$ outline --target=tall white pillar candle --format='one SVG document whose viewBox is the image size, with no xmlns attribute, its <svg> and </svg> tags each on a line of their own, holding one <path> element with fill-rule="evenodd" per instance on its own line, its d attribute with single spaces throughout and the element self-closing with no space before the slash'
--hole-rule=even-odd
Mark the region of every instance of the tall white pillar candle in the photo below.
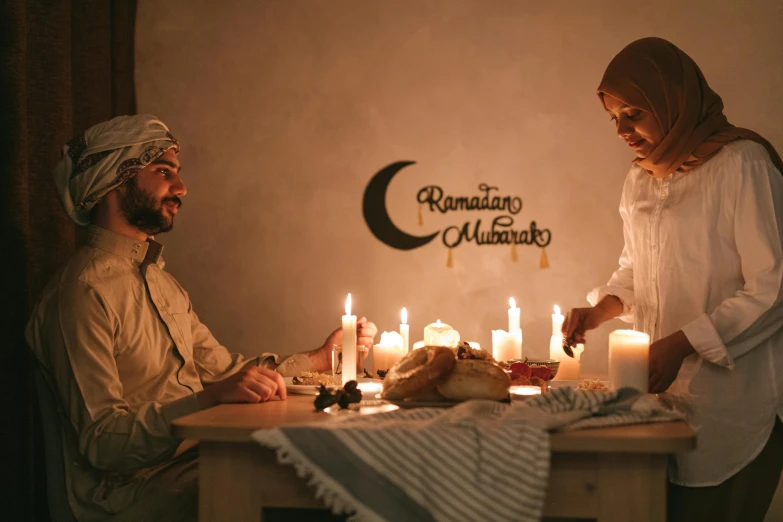
<svg viewBox="0 0 783 522">
<path fill-rule="evenodd" d="M 550 359 L 560 361 L 567 357 L 563 351 L 562 347 L 563 343 L 562 327 L 564 320 L 564 316 L 560 313 L 560 309 L 558 305 L 554 305 L 554 313 L 552 316 L 552 334 L 550 340 Z M 560 380 L 558 370 L 558 375 L 556 379 Z"/>
<path fill-rule="evenodd" d="M 625 387 L 632 387 L 647 394 L 648 388 L 649 354 L 650 339 L 648 334 L 630 330 L 616 330 L 609 334 L 609 373 L 610 387 L 615 390 Z"/>
<path fill-rule="evenodd" d="M 403 354 L 407 354 L 410 350 L 409 339 L 409 326 L 407 323 L 407 312 L 406 308 L 402 308 L 401 315 L 400 334 L 403 340 L 403 347 L 402 345 Z"/>
<path fill-rule="evenodd" d="M 520 308 L 517 307 L 514 298 L 510 298 L 509 303 L 510 307 L 508 311 L 508 319 L 509 321 L 508 332 L 512 333 L 520 329 Z"/>
<path fill-rule="evenodd" d="M 554 312 L 552 316 L 552 336 L 562 337 L 562 328 L 564 320 L 564 317 L 561 313 L 560 307 L 558 305 L 554 305 Z"/>
<path fill-rule="evenodd" d="M 357 336 L 357 327 L 356 323 L 357 319 L 355 315 L 351 315 L 351 294 L 349 293 L 346 301 L 345 310 L 345 314 L 342 318 L 342 331 L 343 337 L 342 360 L 342 383 L 344 384 L 351 380 L 356 380 L 357 352 L 356 348 Z"/>
<path fill-rule="evenodd" d="M 569 358 L 564 352 L 562 347 L 563 343 L 562 326 L 564 321 L 564 317 L 561 313 L 559 305 L 554 305 L 554 312 L 552 315 L 552 334 L 550 338 L 549 355 L 550 360 L 560 361 L 561 364 L 553 380 L 567 380 L 565 375 L 561 372 L 564 360 Z"/>
</svg>

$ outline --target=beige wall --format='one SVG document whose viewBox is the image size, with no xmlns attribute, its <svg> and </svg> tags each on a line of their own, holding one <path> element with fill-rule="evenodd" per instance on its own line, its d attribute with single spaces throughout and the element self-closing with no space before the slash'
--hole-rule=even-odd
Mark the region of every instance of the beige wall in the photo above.
<svg viewBox="0 0 783 522">
<path fill-rule="evenodd" d="M 369 315 L 384 330 L 396 329 L 400 307 L 409 307 L 414 341 L 425 324 L 438 318 L 451 323 L 467 338 L 490 346 L 490 329 L 506 327 L 506 300 L 513 294 L 521 305 L 526 354 L 546 356 L 552 305 L 581 306 L 587 291 L 610 277 L 622 245 L 617 202 L 631 153 L 613 134 L 613 128 L 593 94 L 606 64 L 627 42 L 653 34 L 675 41 L 699 63 L 713 88 L 722 95 L 730 121 L 757 130 L 783 151 L 783 2 L 663 1 L 631 4 L 617 1 L 307 1 L 303 0 L 227 2 L 146 0 L 139 3 L 136 64 L 139 110 L 163 117 L 183 144 L 184 175 L 190 190 L 175 230 L 163 238 L 170 270 L 188 290 L 201 317 L 228 348 L 253 355 L 265 350 L 287 353 L 317 346 L 338 323 L 346 293 L 352 291 L 359 313 Z M 508 246 L 456 248 L 454 269 L 445 268 L 446 251 L 438 241 L 410 252 L 395 251 L 373 238 L 360 213 L 364 187 L 377 170 L 396 160 L 416 160 L 389 185 L 388 208 L 397 226 L 417 235 L 480 216 L 468 213 L 425 216 L 425 227 L 417 227 L 415 192 L 424 185 L 437 184 L 453 194 L 473 194 L 481 181 L 522 197 L 525 206 L 515 220 L 525 225 L 532 219 L 552 231 L 548 270 L 538 270 L 539 250 L 521 247 L 517 264 L 512 262 Z M 612 322 L 591 335 L 583 361 L 586 372 L 597 376 L 607 372 L 606 335 L 622 323 Z M 783 498 L 768 519 L 783 520 Z"/>
<path fill-rule="evenodd" d="M 585 305 L 584 294 L 610 277 L 623 243 L 617 203 L 631 153 L 616 137 L 593 92 L 607 63 L 628 41 L 654 34 L 675 41 L 698 62 L 714 89 L 723 96 L 731 122 L 756 129 L 783 151 L 783 11 L 781 2 L 665 1 L 657 3 L 505 1 L 223 1 L 140 2 L 137 29 L 137 82 L 139 110 L 164 118 L 183 145 L 184 177 L 190 190 L 174 231 L 163 238 L 170 269 L 190 293 L 199 314 L 229 349 L 255 355 L 263 350 L 287 353 L 317 346 L 338 323 L 346 293 L 353 292 L 358 313 L 370 316 L 383 331 L 397 328 L 400 307 L 409 307 L 414 341 L 425 324 L 439 318 L 457 327 L 465 338 L 489 346 L 492 328 L 506 328 L 507 297 L 514 296 L 521 305 L 526 354 L 546 356 L 553 303 L 566 307 Z M 464 245 L 455 250 L 455 268 L 446 268 L 446 251 L 439 239 L 419 249 L 402 253 L 376 241 L 361 218 L 363 188 L 377 170 L 398 159 L 418 162 L 395 177 L 388 192 L 388 209 L 397 226 L 419 235 L 479 217 L 490 221 L 491 213 L 424 214 L 425 227 L 418 227 L 416 193 L 421 186 L 436 183 L 452 194 L 475 194 L 481 181 L 522 197 L 525 206 L 515 219 L 522 229 L 532 220 L 552 231 L 548 270 L 538 269 L 539 249 L 520 247 L 518 263 L 511 262 L 510 247 Z M 606 372 L 606 335 L 623 323 L 615 322 L 592 334 L 583 362 L 588 374 Z"/>
</svg>

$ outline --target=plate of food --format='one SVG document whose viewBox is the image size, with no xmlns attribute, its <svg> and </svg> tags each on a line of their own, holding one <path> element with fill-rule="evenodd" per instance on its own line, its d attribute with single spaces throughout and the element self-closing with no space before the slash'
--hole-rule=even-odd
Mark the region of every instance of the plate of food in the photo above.
<svg viewBox="0 0 783 522">
<path fill-rule="evenodd" d="M 549 383 L 549 387 L 554 389 L 556 388 L 569 387 L 579 390 L 609 391 L 609 381 L 598 379 L 583 379 L 581 380 L 570 380 L 552 381 Z"/>
<path fill-rule="evenodd" d="M 329 388 L 339 388 L 341 383 L 339 375 L 335 377 L 330 373 L 323 373 L 306 371 L 295 377 L 284 377 L 286 388 L 288 393 L 298 395 L 318 395 L 320 386 L 323 385 Z M 361 385 L 360 388 L 364 392 L 369 392 L 368 397 L 373 397 L 381 391 L 380 380 L 362 377 L 355 380 Z M 378 383 L 375 385 L 368 385 L 364 383 Z"/>
</svg>

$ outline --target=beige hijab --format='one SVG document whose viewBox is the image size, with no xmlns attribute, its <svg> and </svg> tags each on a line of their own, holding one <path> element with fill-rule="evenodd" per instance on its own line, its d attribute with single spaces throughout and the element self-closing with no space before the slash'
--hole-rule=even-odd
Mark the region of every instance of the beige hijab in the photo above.
<svg viewBox="0 0 783 522">
<path fill-rule="evenodd" d="M 628 105 L 652 113 L 665 136 L 662 141 L 645 159 L 638 159 L 634 162 L 656 177 L 665 177 L 677 170 L 687 171 L 708 161 L 725 145 L 735 140 L 746 139 L 758 142 L 766 148 L 775 167 L 783 174 L 783 162 L 773 146 L 761 136 L 753 131 L 732 126 L 723 113 L 723 103 L 720 97 L 711 90 L 698 66 L 688 55 L 665 39 L 650 37 L 634 41 L 617 54 L 608 66 L 597 91 L 602 103 L 604 94 L 608 94 Z"/>
</svg>

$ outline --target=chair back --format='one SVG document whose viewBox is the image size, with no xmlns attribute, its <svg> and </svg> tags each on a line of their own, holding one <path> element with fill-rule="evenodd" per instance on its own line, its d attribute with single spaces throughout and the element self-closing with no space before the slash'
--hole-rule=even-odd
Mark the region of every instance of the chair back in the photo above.
<svg viewBox="0 0 783 522">
<path fill-rule="evenodd" d="M 46 482 L 49 511 L 52 522 L 76 522 L 68 500 L 67 484 L 65 472 L 65 464 L 63 451 L 62 428 L 61 414 L 57 406 L 57 401 L 55 393 L 51 388 L 44 375 L 43 370 L 36 361 L 34 372 L 36 388 L 42 422 L 45 448 L 44 452 L 46 473 Z"/>
</svg>

